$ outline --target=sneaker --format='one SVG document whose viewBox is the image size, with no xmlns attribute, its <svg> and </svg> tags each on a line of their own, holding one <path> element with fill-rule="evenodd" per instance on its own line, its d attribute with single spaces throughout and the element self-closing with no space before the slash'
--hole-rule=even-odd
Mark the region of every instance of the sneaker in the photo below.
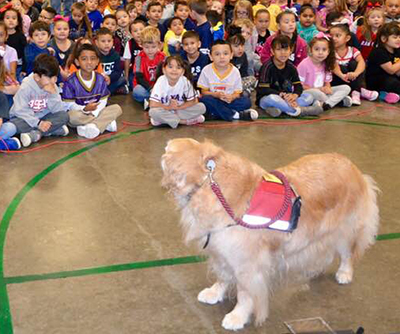
<svg viewBox="0 0 400 334">
<path fill-rule="evenodd" d="M 279 117 L 282 113 L 280 109 L 272 107 L 268 107 L 270 108 L 266 108 L 265 111 L 269 116 L 274 117 Z"/>
<path fill-rule="evenodd" d="M 123 95 L 128 95 L 129 93 L 129 89 L 128 85 L 123 85 L 125 86 L 122 86 L 115 91 L 116 94 Z"/>
<path fill-rule="evenodd" d="M 385 102 L 390 104 L 394 104 L 400 101 L 400 97 L 398 94 L 385 92 L 386 91 L 381 91 L 379 94 L 379 99 Z"/>
<path fill-rule="evenodd" d="M 13 137 L 13 138 L 4 139 L 0 139 L 0 150 L 6 151 L 11 150 L 17 150 L 21 148 L 21 144 L 19 140 L 17 138 Z"/>
<path fill-rule="evenodd" d="M 38 130 L 33 130 L 27 133 L 23 133 L 20 135 L 20 139 L 23 146 L 23 147 L 27 147 L 36 142 L 40 140 L 42 136 L 40 131 Z"/>
<path fill-rule="evenodd" d="M 88 124 L 83 126 L 78 126 L 77 129 L 78 135 L 89 139 L 93 139 L 100 135 L 100 131 L 95 124 L 91 123 Z"/>
<path fill-rule="evenodd" d="M 186 125 L 191 125 L 200 124 L 205 122 L 205 117 L 202 115 L 201 115 L 197 117 L 192 119 L 186 120 Z"/>
<path fill-rule="evenodd" d="M 143 102 L 144 104 L 144 111 L 147 111 L 149 108 L 149 101 L 146 99 L 145 98 Z"/>
<path fill-rule="evenodd" d="M 117 123 L 114 119 L 114 121 L 110 122 L 105 129 L 106 131 L 111 132 L 117 132 Z"/>
<path fill-rule="evenodd" d="M 352 105 L 352 98 L 349 96 L 347 96 L 343 98 L 342 103 L 344 107 L 351 107 Z"/>
<path fill-rule="evenodd" d="M 377 91 L 373 91 L 362 88 L 361 89 L 361 97 L 369 101 L 374 101 L 379 97 L 379 93 Z"/>
<path fill-rule="evenodd" d="M 295 112 L 287 112 L 287 116 L 288 115 L 292 117 L 296 117 L 300 115 L 301 113 L 301 109 L 300 107 L 296 107 L 294 111 Z"/>
<path fill-rule="evenodd" d="M 67 136 L 69 134 L 69 130 L 67 126 L 65 125 L 62 126 L 62 127 L 51 133 L 51 136 Z"/>
<path fill-rule="evenodd" d="M 361 96 L 360 92 L 356 91 L 353 91 L 351 95 L 352 104 L 357 106 L 361 105 L 361 99 L 360 101 Z"/>
<path fill-rule="evenodd" d="M 316 100 L 311 106 L 303 107 L 301 107 L 301 116 L 317 116 L 322 113 L 324 112 L 324 110 L 320 102 Z"/>
<path fill-rule="evenodd" d="M 162 125 L 162 123 L 157 121 L 152 118 L 150 118 L 150 121 L 151 125 L 152 125 L 156 127 Z"/>
<path fill-rule="evenodd" d="M 258 112 L 256 110 L 252 109 L 248 109 L 240 113 L 240 120 L 250 120 L 254 121 L 258 119 Z"/>
</svg>

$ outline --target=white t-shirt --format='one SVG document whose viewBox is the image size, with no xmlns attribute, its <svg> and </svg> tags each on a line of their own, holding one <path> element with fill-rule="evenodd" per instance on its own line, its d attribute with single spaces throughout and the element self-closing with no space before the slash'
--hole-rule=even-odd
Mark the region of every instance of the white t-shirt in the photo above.
<svg viewBox="0 0 400 334">
<path fill-rule="evenodd" d="M 180 106 L 181 105 L 186 102 L 194 99 L 197 97 L 197 93 L 190 82 L 186 77 L 182 75 L 174 86 L 170 86 L 170 85 L 166 76 L 162 74 L 157 80 L 151 92 L 150 100 L 161 103 L 165 105 L 168 105 L 172 99 L 176 100 Z"/>
<path fill-rule="evenodd" d="M 242 93 L 242 82 L 239 70 L 231 64 L 229 64 L 229 68 L 224 74 L 220 74 L 213 64 L 209 64 L 203 68 L 198 81 L 197 86 L 202 89 L 208 90 L 212 92 L 223 92 L 227 94 Z"/>
</svg>

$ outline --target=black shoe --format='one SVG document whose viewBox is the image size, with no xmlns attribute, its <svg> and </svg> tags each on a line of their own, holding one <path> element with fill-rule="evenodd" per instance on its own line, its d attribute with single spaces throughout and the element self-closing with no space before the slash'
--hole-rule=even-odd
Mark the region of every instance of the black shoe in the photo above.
<svg viewBox="0 0 400 334">
<path fill-rule="evenodd" d="M 258 113 L 256 110 L 252 109 L 248 109 L 239 113 L 239 119 L 241 120 L 254 121 L 258 119 Z"/>
</svg>

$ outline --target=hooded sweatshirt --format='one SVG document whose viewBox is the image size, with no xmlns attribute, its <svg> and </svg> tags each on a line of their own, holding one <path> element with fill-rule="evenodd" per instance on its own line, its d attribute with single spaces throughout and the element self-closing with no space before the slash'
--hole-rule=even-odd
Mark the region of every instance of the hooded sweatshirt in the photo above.
<svg viewBox="0 0 400 334">
<path fill-rule="evenodd" d="M 37 128 L 39 123 L 43 117 L 50 113 L 56 113 L 65 110 L 57 86 L 57 93 L 52 94 L 40 88 L 36 81 L 34 79 L 34 72 L 23 80 L 20 88 L 14 97 L 14 103 L 10 110 L 10 118 L 17 117 L 22 119 L 33 128 Z"/>
</svg>

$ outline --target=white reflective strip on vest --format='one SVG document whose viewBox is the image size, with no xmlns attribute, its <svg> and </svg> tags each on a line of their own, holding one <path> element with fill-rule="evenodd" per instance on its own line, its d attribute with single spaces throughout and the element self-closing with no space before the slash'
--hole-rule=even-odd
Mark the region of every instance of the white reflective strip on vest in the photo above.
<svg viewBox="0 0 400 334">
<path fill-rule="evenodd" d="M 244 222 L 250 225 L 257 226 L 262 225 L 267 223 L 272 220 L 271 219 L 266 217 L 251 215 L 245 214 L 242 219 Z M 269 226 L 269 228 L 281 230 L 288 230 L 290 225 L 288 221 L 277 220 L 276 222 Z"/>
</svg>

